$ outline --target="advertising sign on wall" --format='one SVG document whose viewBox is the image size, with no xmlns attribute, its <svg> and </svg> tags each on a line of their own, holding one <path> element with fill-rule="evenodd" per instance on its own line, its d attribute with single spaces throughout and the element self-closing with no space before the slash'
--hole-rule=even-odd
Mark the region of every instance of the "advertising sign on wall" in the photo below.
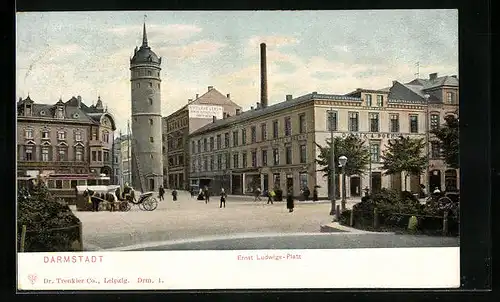
<svg viewBox="0 0 500 302">
<path fill-rule="evenodd" d="M 189 110 L 189 117 L 192 118 L 212 119 L 214 115 L 217 119 L 222 119 L 223 117 L 223 107 L 221 106 L 207 105 L 190 105 L 188 106 Z"/>
</svg>

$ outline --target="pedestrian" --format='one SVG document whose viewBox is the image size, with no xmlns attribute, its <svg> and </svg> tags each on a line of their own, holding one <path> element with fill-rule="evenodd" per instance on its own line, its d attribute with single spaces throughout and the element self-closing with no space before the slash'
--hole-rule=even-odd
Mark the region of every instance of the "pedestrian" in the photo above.
<svg viewBox="0 0 500 302">
<path fill-rule="evenodd" d="M 318 191 L 316 187 L 313 189 L 313 202 L 318 201 Z"/>
<path fill-rule="evenodd" d="M 292 211 L 293 213 L 294 207 L 294 201 L 293 197 L 292 190 L 289 190 L 287 196 L 287 203 L 286 201 L 287 208 L 291 214 Z"/>
<path fill-rule="evenodd" d="M 197 200 L 205 200 L 204 193 L 202 188 L 200 188 L 198 194 Z"/>
<path fill-rule="evenodd" d="M 204 191 L 205 203 L 207 204 L 209 201 L 210 194 L 209 190 L 207 186 L 204 187 Z"/>
<path fill-rule="evenodd" d="M 220 208 L 224 207 L 224 209 L 226 205 L 226 201 L 227 195 L 224 189 L 224 188 L 221 189 L 220 200 Z"/>
<path fill-rule="evenodd" d="M 172 190 L 172 193 L 173 201 L 177 201 L 177 194 L 178 194 L 175 188 Z"/>
<path fill-rule="evenodd" d="M 441 193 L 441 192 L 437 186 L 433 192 L 433 194 L 438 195 Z"/>
<path fill-rule="evenodd" d="M 273 203 L 273 201 L 275 194 L 274 190 L 271 189 L 268 193 L 268 199 L 267 204 L 271 203 L 272 205 Z"/>
<path fill-rule="evenodd" d="M 261 201 L 260 194 L 261 196 L 261 190 L 258 186 L 255 190 L 254 195 L 255 193 L 255 197 L 254 202 L 258 200 Z"/>
<path fill-rule="evenodd" d="M 165 189 L 164 189 L 163 185 L 160 185 L 159 190 L 159 199 L 160 201 L 164 200 Z"/>
</svg>

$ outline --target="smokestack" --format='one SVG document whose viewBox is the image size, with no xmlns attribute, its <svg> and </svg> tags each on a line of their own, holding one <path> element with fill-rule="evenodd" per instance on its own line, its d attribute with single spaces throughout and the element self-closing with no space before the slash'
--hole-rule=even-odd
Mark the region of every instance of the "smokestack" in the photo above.
<svg viewBox="0 0 500 302">
<path fill-rule="evenodd" d="M 266 108 L 268 104 L 267 85 L 267 67 L 266 50 L 266 46 L 265 42 L 260 44 L 261 64 L 261 104 L 263 108 Z"/>
</svg>

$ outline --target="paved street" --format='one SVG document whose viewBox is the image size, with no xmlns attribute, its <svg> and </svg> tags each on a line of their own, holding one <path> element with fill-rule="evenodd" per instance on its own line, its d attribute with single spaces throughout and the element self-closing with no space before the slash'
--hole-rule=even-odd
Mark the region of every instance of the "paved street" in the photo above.
<svg viewBox="0 0 500 302">
<path fill-rule="evenodd" d="M 254 202 L 252 197 L 229 197 L 226 208 L 219 209 L 218 198 L 214 197 L 207 205 L 204 201 L 198 201 L 182 191 L 177 202 L 173 202 L 167 192 L 167 200 L 160 202 L 158 207 L 154 212 L 141 211 L 138 207 L 134 207 L 128 212 L 82 212 L 74 211 L 83 223 L 83 241 L 86 250 L 102 250 L 106 249 L 123 250 L 204 249 L 297 248 L 342 248 L 365 247 L 426 246 L 445 246 L 459 244 L 457 239 L 405 236 L 386 234 L 361 234 L 364 232 L 350 233 L 345 230 L 330 234 L 320 233 L 320 226 L 331 222 L 329 201 L 314 202 L 297 202 L 294 213 L 288 213 L 284 202 L 276 202 L 272 205 L 267 205 L 265 197 L 260 201 Z M 351 208 L 353 204 L 359 200 L 348 201 L 347 208 Z"/>
</svg>

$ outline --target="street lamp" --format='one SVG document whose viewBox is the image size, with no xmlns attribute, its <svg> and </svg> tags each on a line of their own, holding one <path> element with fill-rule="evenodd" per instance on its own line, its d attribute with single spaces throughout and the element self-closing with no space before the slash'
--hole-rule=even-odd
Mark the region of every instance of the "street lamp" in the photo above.
<svg viewBox="0 0 500 302">
<path fill-rule="evenodd" d="M 424 97 L 426 104 L 426 163 L 427 161 L 426 168 L 426 174 L 425 181 L 428 192 L 430 192 L 430 187 L 429 189 L 430 181 L 430 149 L 429 151 L 430 147 L 429 148 L 430 142 L 430 114 L 429 101 L 430 95 L 425 93 Z"/>
<path fill-rule="evenodd" d="M 340 156 L 339 159 L 339 163 L 342 169 L 343 178 L 342 181 L 342 196 L 341 205 L 342 211 L 345 211 L 346 207 L 346 177 L 345 168 L 347 161 L 347 157 L 345 156 Z"/>
<path fill-rule="evenodd" d="M 329 112 L 326 113 L 329 114 L 330 124 L 331 147 L 330 158 L 330 164 L 331 196 L 331 208 L 330 215 L 334 215 L 336 210 L 336 189 L 335 168 L 336 170 L 335 161 L 335 155 L 334 148 L 335 150 L 334 130 L 333 107 L 331 107 Z"/>
</svg>

